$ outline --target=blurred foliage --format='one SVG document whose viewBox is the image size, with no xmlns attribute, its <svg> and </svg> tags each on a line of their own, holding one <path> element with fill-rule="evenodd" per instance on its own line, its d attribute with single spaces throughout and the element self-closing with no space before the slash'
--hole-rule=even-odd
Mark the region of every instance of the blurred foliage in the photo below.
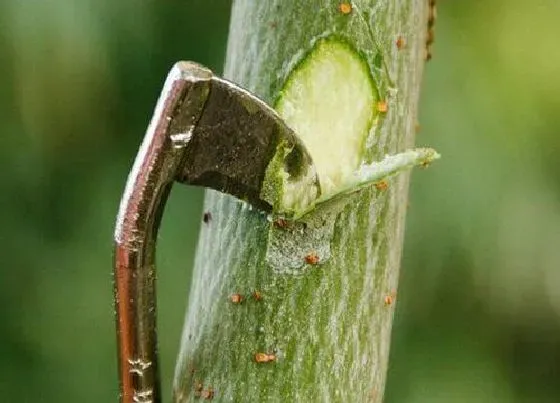
<svg viewBox="0 0 560 403">
<path fill-rule="evenodd" d="M 414 173 L 386 401 L 391 402 L 555 402 L 560 400 L 560 179 L 557 153 L 560 144 L 560 50 L 558 46 L 560 5 L 556 0 L 498 0 L 491 2 L 440 2 L 433 61 L 426 68 L 417 143 L 435 146 L 445 157 L 428 171 Z M 169 66 L 178 59 L 196 60 L 220 72 L 225 50 L 230 4 L 225 0 L 169 0 L 164 2 L 51 0 L 41 2 L 6 0 L 0 3 L 0 109 L 1 247 L 0 396 L 7 402 L 115 401 L 117 390 L 111 272 L 111 243 L 114 219 L 123 185 Z M 159 322 L 164 388 L 168 397 L 175 358 L 179 343 L 201 211 L 201 190 L 176 186 L 164 219 L 159 248 Z"/>
</svg>

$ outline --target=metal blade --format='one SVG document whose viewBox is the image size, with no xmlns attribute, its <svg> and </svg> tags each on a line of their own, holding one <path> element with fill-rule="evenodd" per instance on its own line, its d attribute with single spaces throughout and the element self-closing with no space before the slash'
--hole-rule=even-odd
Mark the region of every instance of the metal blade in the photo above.
<svg viewBox="0 0 560 403">
<path fill-rule="evenodd" d="M 212 188 L 219 191 L 228 193 L 248 202 L 265 211 L 271 211 L 271 204 L 261 198 L 261 191 L 266 170 L 281 143 L 288 144 L 292 150 L 286 157 L 285 167 L 288 174 L 295 178 L 306 173 L 300 171 L 312 166 L 312 159 L 302 142 L 277 114 L 274 110 L 258 98 L 245 90 L 230 82 L 213 76 L 210 82 L 210 88 L 202 114 L 189 137 L 182 163 L 176 179 L 180 182 Z M 169 135 L 182 132 L 180 127 L 174 128 L 173 121 L 181 121 L 180 116 L 173 116 Z"/>
</svg>

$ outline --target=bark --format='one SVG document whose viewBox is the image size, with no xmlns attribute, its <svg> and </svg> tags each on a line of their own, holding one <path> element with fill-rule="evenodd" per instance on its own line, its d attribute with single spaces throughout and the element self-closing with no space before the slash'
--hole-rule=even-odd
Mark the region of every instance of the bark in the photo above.
<svg viewBox="0 0 560 403">
<path fill-rule="evenodd" d="M 343 210 L 325 217 L 316 227 L 300 223 L 273 222 L 262 213 L 229 196 L 207 190 L 204 207 L 209 219 L 202 225 L 174 385 L 174 402 L 195 401 L 201 398 L 212 398 L 216 401 L 253 402 L 382 402 L 386 376 L 407 202 L 408 172 L 394 177 L 386 186 L 370 187 L 359 192 Z M 239 0 L 234 2 L 224 76 L 256 93 L 273 106 L 290 75 L 321 38 L 338 38 L 346 42 L 367 62 L 372 76 L 378 101 L 386 102 L 387 113 L 378 113 L 366 139 L 362 162 L 367 163 L 412 147 L 417 118 L 417 107 L 424 60 L 428 5 L 427 0 L 362 0 L 353 2 L 349 14 L 339 1 L 315 0 Z M 281 259 L 302 263 L 284 266 Z"/>
</svg>

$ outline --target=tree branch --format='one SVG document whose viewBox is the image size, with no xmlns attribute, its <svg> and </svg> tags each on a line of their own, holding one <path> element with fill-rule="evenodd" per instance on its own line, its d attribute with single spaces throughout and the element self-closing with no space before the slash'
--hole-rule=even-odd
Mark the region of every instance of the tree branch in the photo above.
<svg viewBox="0 0 560 403">
<path fill-rule="evenodd" d="M 263 214 L 226 195 L 207 190 L 204 208 L 212 217 L 201 230 L 189 303 L 175 376 L 174 401 L 190 401 L 198 397 L 237 402 L 325 402 L 381 402 L 384 389 L 407 201 L 408 173 L 401 173 L 382 185 L 365 187 L 335 212 L 327 212 L 311 223 L 271 220 Z M 276 108 L 302 137 L 315 161 L 320 143 L 330 143 L 329 152 L 346 146 L 352 135 L 358 145 L 326 162 L 322 178 L 349 175 L 361 166 L 408 149 L 413 145 L 420 85 L 424 61 L 428 2 L 424 0 L 359 0 L 350 4 L 324 0 L 234 1 L 229 38 L 225 77 L 250 89 Z M 351 55 L 363 63 L 370 85 L 362 88 L 358 73 L 347 77 L 349 86 L 365 89 L 361 95 L 345 90 L 345 81 L 334 73 L 325 74 L 327 81 L 320 81 L 321 69 L 309 67 L 309 61 L 318 61 L 317 44 L 325 40 L 347 45 L 348 54 L 332 52 L 323 66 L 344 67 Z M 309 111 L 292 119 L 281 101 L 288 96 L 296 109 Z M 299 79 L 298 88 L 306 88 L 298 96 L 288 83 Z M 329 126 L 349 129 L 331 133 Z M 336 165 L 334 174 L 328 171 L 330 164 Z M 318 132 L 317 119 L 325 129 Z M 320 93 L 312 99 L 310 91 Z M 349 173 L 342 172 L 349 163 Z"/>
</svg>

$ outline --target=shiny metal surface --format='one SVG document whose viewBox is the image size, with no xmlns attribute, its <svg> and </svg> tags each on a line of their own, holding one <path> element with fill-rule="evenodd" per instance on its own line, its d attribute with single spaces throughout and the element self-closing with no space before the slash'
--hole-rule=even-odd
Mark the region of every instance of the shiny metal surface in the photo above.
<svg viewBox="0 0 560 403">
<path fill-rule="evenodd" d="M 156 281 L 155 258 L 157 234 L 167 199 L 174 181 L 203 186 L 232 194 L 266 211 L 270 211 L 271 205 L 259 197 L 266 169 L 280 142 L 290 144 L 296 152 L 289 157 L 312 163 L 309 155 L 299 140 L 270 107 L 253 95 L 229 82 L 215 77 L 210 70 L 191 62 L 178 62 L 169 73 L 151 121 L 128 178 L 119 209 L 114 237 L 114 283 L 121 402 L 161 402 L 161 395 L 158 367 L 156 322 Z"/>
<path fill-rule="evenodd" d="M 206 100 L 212 74 L 209 70 L 191 64 L 177 63 L 169 74 L 152 119 L 129 176 L 119 210 L 115 231 L 114 272 L 119 374 L 121 402 L 157 402 L 161 400 L 157 355 L 155 287 L 155 244 L 163 209 L 184 154 L 186 144 L 171 140 L 191 131 L 201 114 Z M 183 119 L 173 119 L 178 113 Z"/>
</svg>

